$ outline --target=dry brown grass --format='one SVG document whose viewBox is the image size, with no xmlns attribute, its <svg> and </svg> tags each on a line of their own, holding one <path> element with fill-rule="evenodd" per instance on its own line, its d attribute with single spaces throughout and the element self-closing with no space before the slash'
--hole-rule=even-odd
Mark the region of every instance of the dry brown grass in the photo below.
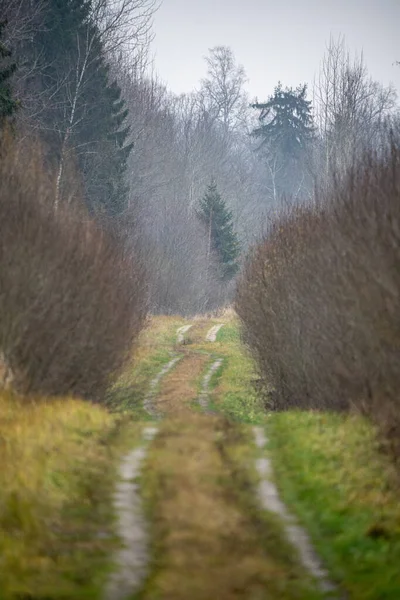
<svg viewBox="0 0 400 600">
<path fill-rule="evenodd" d="M 94 597 L 99 585 L 106 561 L 106 553 L 112 549 L 112 534 L 110 510 L 114 459 L 109 443 L 116 429 L 116 420 L 101 407 L 69 398 L 52 399 L 32 398 L 28 401 L 9 392 L 0 392 L 0 433 L 1 455 L 0 486 L 0 595 L 2 599 L 29 598 L 71 598 Z M 101 530 L 105 536 L 101 539 L 97 536 Z"/>
</svg>

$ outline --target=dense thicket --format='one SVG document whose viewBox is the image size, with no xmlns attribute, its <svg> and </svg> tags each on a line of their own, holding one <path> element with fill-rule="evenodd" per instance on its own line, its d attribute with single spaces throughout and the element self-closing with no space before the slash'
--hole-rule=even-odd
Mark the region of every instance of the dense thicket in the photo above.
<svg viewBox="0 0 400 600">
<path fill-rule="evenodd" d="M 129 219 L 129 233 L 120 226 L 130 202 L 125 171 L 132 146 L 129 137 L 128 112 L 115 75 L 111 76 L 112 48 L 123 42 L 119 29 L 122 20 L 144 7 L 151 8 L 150 0 L 138 0 L 121 5 L 103 0 L 42 0 L 38 2 L 17 2 L 13 0 L 0 0 L 0 14 L 8 19 L 0 28 L 0 117 L 15 113 L 15 96 L 21 109 L 14 115 L 12 132 L 1 121 L 0 175 L 0 360 L 12 374 L 13 385 L 25 393 L 73 395 L 100 400 L 129 353 L 145 318 L 148 296 L 142 259 L 133 251 L 136 223 Z M 140 28 L 148 22 L 150 13 L 139 13 L 135 25 Z"/>
<path fill-rule="evenodd" d="M 130 352 L 135 338 L 143 323 L 146 309 L 146 299 L 142 267 L 123 249 L 115 238 L 90 220 L 83 205 L 70 205 L 62 197 L 58 209 L 54 210 L 56 183 L 56 173 L 47 173 L 43 165 L 43 158 L 37 146 L 16 141 L 5 135 L 0 150 L 0 351 L 14 377 L 14 385 L 22 392 L 65 395 L 69 394 L 92 399 L 101 399 L 104 392 Z"/>
<path fill-rule="evenodd" d="M 256 355 L 263 381 L 274 388 L 273 408 L 293 407 L 340 410 L 355 407 L 367 412 L 382 426 L 398 456 L 400 456 L 400 408 L 398 394 L 400 371 L 400 323 L 398 309 L 400 294 L 400 153 L 399 140 L 392 137 L 390 147 L 366 156 L 355 163 L 346 176 L 335 181 L 327 192 L 320 188 L 314 206 L 293 208 L 272 223 L 263 242 L 257 246 L 249 257 L 239 285 L 236 307 L 244 325 L 246 338 Z"/>
</svg>

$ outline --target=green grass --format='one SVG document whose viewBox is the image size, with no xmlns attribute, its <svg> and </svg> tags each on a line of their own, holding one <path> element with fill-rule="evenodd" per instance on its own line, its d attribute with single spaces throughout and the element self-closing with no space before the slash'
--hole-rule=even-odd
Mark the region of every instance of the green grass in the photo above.
<svg viewBox="0 0 400 600">
<path fill-rule="evenodd" d="M 287 412 L 270 416 L 268 429 L 270 445 L 277 481 L 285 501 L 298 515 L 309 531 L 317 549 L 336 581 L 341 582 L 350 600 L 400 600 L 400 510 L 398 481 L 389 460 L 378 452 L 375 430 L 362 417 L 310 412 Z"/>
<path fill-rule="evenodd" d="M 239 324 L 235 321 L 231 321 L 222 328 L 218 333 L 216 342 L 213 346 L 213 351 L 215 355 L 223 357 L 224 361 L 222 366 L 214 375 L 211 382 L 211 389 L 215 389 L 210 408 L 218 411 L 233 420 L 249 424 L 259 424 L 265 422 L 265 412 L 261 402 L 254 389 L 252 382 L 256 377 L 253 360 L 247 353 L 240 340 Z"/>
</svg>

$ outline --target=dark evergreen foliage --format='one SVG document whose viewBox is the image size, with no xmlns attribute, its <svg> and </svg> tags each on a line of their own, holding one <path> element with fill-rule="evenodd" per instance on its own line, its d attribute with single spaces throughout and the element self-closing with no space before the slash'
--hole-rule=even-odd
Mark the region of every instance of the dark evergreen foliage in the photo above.
<svg viewBox="0 0 400 600">
<path fill-rule="evenodd" d="M 0 21 L 0 125 L 4 120 L 4 119 L 11 116 L 16 110 L 18 106 L 18 102 L 13 97 L 10 81 L 11 78 L 16 69 L 16 64 L 11 61 L 11 52 L 4 44 L 1 40 L 3 35 L 4 28 L 6 27 L 6 21 Z"/>
<path fill-rule="evenodd" d="M 259 118 L 261 125 L 253 131 L 253 135 L 261 139 L 261 146 L 268 142 L 274 150 L 289 158 L 298 159 L 309 143 L 313 139 L 314 131 L 311 104 L 306 98 L 307 85 L 300 86 L 294 90 L 290 88 L 283 89 L 280 82 L 270 98 L 266 103 L 257 103 L 251 106 L 261 111 Z"/>
<path fill-rule="evenodd" d="M 218 190 L 215 182 L 211 182 L 199 204 L 197 212 L 198 217 L 208 231 L 210 248 L 208 252 L 213 253 L 221 267 L 221 279 L 226 280 L 230 280 L 235 276 L 239 269 L 238 258 L 240 254 L 240 246 L 236 232 L 234 230 L 232 213 L 227 207 Z"/>
<path fill-rule="evenodd" d="M 128 113 L 119 86 L 111 80 L 102 42 L 99 32 L 90 19 L 91 2 L 86 0 L 49 0 L 42 27 L 34 37 L 35 56 L 39 56 L 42 66 L 39 84 L 48 101 L 42 115 L 43 131 L 54 158 L 59 164 L 68 153 L 74 157 L 82 174 L 86 200 L 92 211 L 109 216 L 115 216 L 122 213 L 126 206 L 128 189 L 124 180 L 127 158 L 132 147 L 127 142 L 129 128 L 124 125 Z"/>
</svg>

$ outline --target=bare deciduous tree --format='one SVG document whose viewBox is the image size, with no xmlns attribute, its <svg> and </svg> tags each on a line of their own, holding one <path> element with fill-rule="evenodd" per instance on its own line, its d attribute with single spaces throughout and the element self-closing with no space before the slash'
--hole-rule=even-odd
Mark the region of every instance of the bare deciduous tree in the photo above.
<svg viewBox="0 0 400 600">
<path fill-rule="evenodd" d="M 109 53 L 114 55 L 119 53 L 142 70 L 148 63 L 149 46 L 153 38 L 153 17 L 160 5 L 161 0 L 94 0 L 92 4 L 92 17 L 100 31 L 102 40 Z"/>
<path fill-rule="evenodd" d="M 320 72 L 314 86 L 314 103 L 316 122 L 323 145 L 325 176 L 333 169 L 341 171 L 354 159 L 355 154 L 364 148 L 372 147 L 395 105 L 396 99 L 396 92 L 391 86 L 385 87 L 370 78 L 362 55 L 352 59 L 346 47 L 344 38 L 340 37 L 336 40 L 331 39 L 321 65 Z"/>
<path fill-rule="evenodd" d="M 244 88 L 247 79 L 245 71 L 241 65 L 237 65 L 232 51 L 229 47 L 221 46 L 217 46 L 209 50 L 209 56 L 205 58 L 208 68 L 207 78 L 203 79 L 200 91 L 199 98 L 207 111 L 222 124 L 225 133 L 236 130 L 244 125 L 246 119 L 248 103 Z"/>
</svg>

